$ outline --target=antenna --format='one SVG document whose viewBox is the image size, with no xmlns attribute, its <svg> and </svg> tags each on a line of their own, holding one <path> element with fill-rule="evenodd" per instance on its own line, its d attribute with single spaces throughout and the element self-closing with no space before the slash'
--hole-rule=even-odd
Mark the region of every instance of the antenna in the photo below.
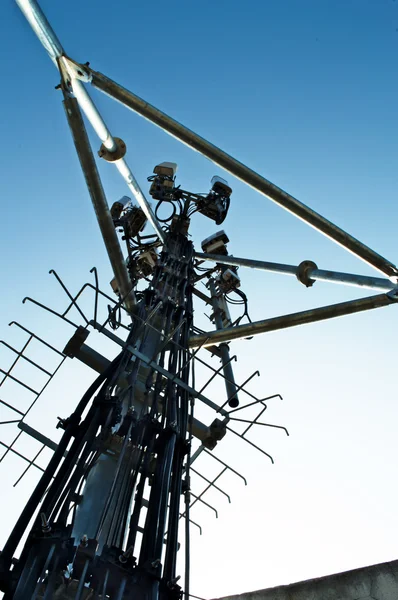
<svg viewBox="0 0 398 600">
<path fill-rule="evenodd" d="M 191 517 L 199 504 L 218 517 L 220 507 L 209 502 L 207 493 L 213 488 L 222 500 L 232 501 L 221 477 L 228 472 L 247 484 L 244 475 L 217 455 L 226 435 L 254 448 L 273 464 L 273 457 L 249 437 L 254 428 L 273 428 L 288 436 L 286 427 L 262 420 L 269 403 L 283 398 L 276 393 L 259 398 L 250 392 L 249 382 L 260 373 L 250 373 L 242 383 L 235 378 L 230 341 L 397 303 L 397 267 L 365 245 L 229 155 L 86 64 L 82 66 L 67 55 L 36 1 L 16 0 L 59 72 L 65 113 L 114 275 L 111 285 L 113 296 L 100 289 L 97 269 L 92 269 L 93 279 L 73 294 L 55 271 L 49 272 L 65 294 L 65 309 L 61 312 L 28 296 L 24 300 L 72 328 L 72 335 L 63 349 L 57 347 L 19 323 L 12 323 L 26 334 L 26 340 L 20 349 L 1 341 L 17 357 L 7 370 L 2 370 L 1 387 L 11 380 L 33 396 L 26 411 L 16 402 L 0 401 L 8 415 L 0 426 L 15 426 L 15 437 L 5 447 L 1 461 L 15 453 L 26 465 L 14 485 L 18 484 L 31 467 L 43 472 L 0 554 L 0 588 L 9 600 L 110 598 L 120 600 L 140 598 L 189 599 L 190 524 L 202 532 L 202 526 Z M 201 253 L 189 238 L 190 222 L 199 213 L 220 226 L 227 218 L 233 190 L 222 177 L 214 177 L 206 194 L 182 189 L 178 184 L 176 163 L 160 162 L 148 178 L 152 204 L 148 201 L 128 165 L 126 145 L 121 138 L 113 136 L 85 88 L 88 83 L 150 120 L 380 271 L 385 277 L 372 277 L 321 270 L 310 260 L 295 266 L 234 257 L 229 254 L 229 238 L 223 229 L 203 240 Z M 378 295 L 254 322 L 250 321 L 247 298 L 237 268 L 246 267 L 292 275 L 308 288 L 320 279 L 383 291 Z M 76 359 L 97 373 L 95 379 L 67 416 L 60 416 L 57 427 L 64 433 L 58 443 L 27 423 L 31 412 L 66 361 Z M 81 112 L 85 114 L 100 139 L 99 158 L 115 165 L 137 204 L 124 197 L 109 208 Z M 57 355 L 57 367 L 50 369 L 29 357 L 26 350 L 34 339 Z M 25 360 L 47 378 L 40 390 L 16 376 L 15 366 Z M 212 309 L 209 319 L 216 329 L 203 332 L 194 322 L 193 297 Z M 185 577 L 181 586 L 178 570 L 179 525 L 185 519 Z M 41 449 L 33 456 L 26 456 L 14 448 L 22 434 L 37 440 Z M 89 343 L 96 334 L 112 347 L 113 358 L 108 358 Z M 225 388 L 225 399 L 214 398 L 210 390 L 217 381 Z M 205 455 L 217 465 L 216 476 L 201 467 Z M 53 453 L 44 469 L 37 461 L 45 448 Z M 212 416 L 205 421 L 198 418 L 201 406 Z M 91 293 L 91 311 L 87 312 L 86 296 Z M 153 228 L 150 234 L 142 233 L 147 224 Z M 160 217 L 160 208 L 169 210 L 166 217 Z M 206 291 L 198 288 L 206 281 Z"/>
</svg>

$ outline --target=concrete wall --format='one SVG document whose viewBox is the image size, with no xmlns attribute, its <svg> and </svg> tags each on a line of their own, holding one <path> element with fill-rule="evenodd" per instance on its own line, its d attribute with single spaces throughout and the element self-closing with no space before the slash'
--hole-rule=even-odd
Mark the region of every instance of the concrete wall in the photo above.
<svg viewBox="0 0 398 600">
<path fill-rule="evenodd" d="M 282 586 L 227 597 L 222 600 L 398 600 L 398 561 L 393 561 L 318 578 Z"/>
</svg>

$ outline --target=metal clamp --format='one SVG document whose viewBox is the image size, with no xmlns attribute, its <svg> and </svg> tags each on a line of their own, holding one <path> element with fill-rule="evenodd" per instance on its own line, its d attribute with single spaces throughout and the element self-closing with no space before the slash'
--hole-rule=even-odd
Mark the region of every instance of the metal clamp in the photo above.
<svg viewBox="0 0 398 600">
<path fill-rule="evenodd" d="M 124 157 L 126 153 L 126 145 L 122 139 L 115 136 L 114 135 L 113 139 L 116 144 L 116 149 L 112 151 L 108 150 L 104 144 L 101 144 L 100 150 L 98 152 L 99 157 L 102 158 L 108 162 L 114 162 Z"/>
<path fill-rule="evenodd" d="M 307 287 L 311 287 L 315 282 L 315 280 L 310 278 L 311 273 L 313 270 L 318 268 L 315 262 L 308 260 L 304 260 L 306 261 L 301 262 L 297 268 L 296 274 L 297 280 Z"/>
</svg>

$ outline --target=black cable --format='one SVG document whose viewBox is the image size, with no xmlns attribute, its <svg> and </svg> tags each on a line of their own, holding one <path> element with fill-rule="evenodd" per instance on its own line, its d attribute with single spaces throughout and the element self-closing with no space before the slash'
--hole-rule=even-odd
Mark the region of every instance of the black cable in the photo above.
<svg viewBox="0 0 398 600">
<path fill-rule="evenodd" d="M 80 448 L 79 457 L 73 472 L 59 500 L 50 515 L 52 521 L 57 518 L 57 525 L 66 526 L 69 511 L 69 507 L 73 497 L 87 468 L 87 459 L 93 450 L 93 444 L 95 440 L 95 436 L 99 423 L 99 415 L 94 415 L 88 422 L 87 418 L 83 423 L 88 425 L 88 429 L 84 432 L 84 436 L 80 444 Z M 59 514 L 58 518 L 56 517 L 59 510 Z"/>
<path fill-rule="evenodd" d="M 71 416 L 65 431 L 46 469 L 18 519 L 2 551 L 0 559 L 4 571 L 9 569 L 13 555 L 25 531 L 52 479 L 63 458 L 69 443 L 72 437 L 75 432 L 75 428 L 80 419 L 83 412 L 91 398 L 99 386 L 109 375 L 121 359 L 122 352 L 110 364 L 104 372 L 97 377 L 83 396 L 75 410 Z M 25 553 L 23 550 L 20 560 L 20 565 L 23 564 L 22 559 Z M 47 493 L 46 499 L 49 497 Z"/>
<path fill-rule="evenodd" d="M 191 451 L 193 435 L 192 430 L 193 425 L 195 397 L 191 395 L 190 400 L 191 411 L 190 416 L 189 427 L 188 450 L 186 461 L 185 477 L 186 479 L 186 490 L 184 495 L 185 505 L 185 565 L 184 592 L 185 600 L 188 600 L 190 595 L 190 499 L 190 471 Z M 192 381 L 191 385 L 195 390 L 195 361 L 192 361 Z"/>
<path fill-rule="evenodd" d="M 195 269 L 202 272 L 210 271 L 213 268 L 209 268 L 196 266 Z"/>
<path fill-rule="evenodd" d="M 163 223 L 167 223 L 172 220 L 175 215 L 177 210 L 175 205 L 171 202 L 167 200 L 160 200 L 157 204 L 155 210 L 155 216 L 159 222 Z M 173 210 L 171 215 L 165 219 L 160 218 L 158 215 L 158 211 L 163 202 L 167 202 L 171 205 Z"/>
<path fill-rule="evenodd" d="M 238 289 L 235 289 L 234 292 L 240 296 L 242 300 L 240 301 L 231 301 L 231 299 L 226 297 L 226 301 L 232 304 L 239 305 L 244 305 L 244 311 L 242 315 L 232 323 L 232 326 L 237 326 L 245 316 L 246 316 L 250 324 L 252 322 L 248 313 L 248 300 L 246 294 L 242 291 Z"/>
<path fill-rule="evenodd" d="M 133 424 L 132 420 L 129 426 L 128 431 L 124 439 L 123 443 L 118 459 L 115 473 L 113 482 L 107 495 L 106 501 L 104 506 L 99 524 L 95 535 L 95 539 L 99 540 L 102 531 L 103 525 L 105 521 L 110 507 L 112 502 L 112 497 L 118 482 L 118 477 L 122 467 L 123 461 L 129 441 L 131 431 Z"/>
<path fill-rule="evenodd" d="M 179 459 L 177 459 L 178 447 L 176 441 L 178 434 L 176 428 L 177 423 L 181 424 L 181 394 L 179 388 L 169 379 L 166 386 L 162 418 L 163 428 L 158 437 L 156 444 L 157 457 L 141 549 L 139 564 L 144 564 L 151 557 L 161 557 L 167 512 L 167 506 L 169 497 L 172 505 L 178 504 L 179 498 L 175 499 L 175 495 L 178 487 L 181 483 L 181 476 L 177 475 Z M 186 286 L 184 262 L 180 258 L 186 256 L 185 241 L 177 236 L 169 238 L 169 243 L 162 254 L 161 261 L 168 271 L 160 283 L 169 287 L 168 295 L 184 306 L 183 298 Z M 168 323 L 164 332 L 167 337 L 173 322 L 176 329 L 172 342 L 180 342 L 180 326 L 185 312 L 180 309 L 175 310 L 171 303 L 168 313 Z M 171 375 L 176 374 L 177 368 L 180 364 L 180 352 L 177 346 L 171 344 L 169 352 L 168 370 Z M 169 568 L 164 571 L 166 579 L 170 572 Z M 171 534 L 169 527 L 168 538 Z M 168 254 L 172 255 L 169 259 Z"/>
</svg>

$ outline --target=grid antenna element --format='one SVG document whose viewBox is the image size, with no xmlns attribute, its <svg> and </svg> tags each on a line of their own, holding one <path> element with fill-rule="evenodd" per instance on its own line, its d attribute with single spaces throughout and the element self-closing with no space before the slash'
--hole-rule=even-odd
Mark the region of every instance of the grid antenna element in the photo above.
<svg viewBox="0 0 398 600">
<path fill-rule="evenodd" d="M 28 464 L 23 472 L 14 484 L 14 487 L 18 484 L 32 466 L 41 471 L 45 470 L 35 462 L 48 444 L 48 440 L 30 427 L 26 422 L 26 418 L 63 364 L 65 360 L 66 356 L 40 337 L 17 322 L 13 321 L 8 325 L 17 327 L 29 336 L 21 349 L 19 350 L 3 340 L 0 340 L 1 344 L 16 355 L 15 359 L 7 370 L 0 369 L 3 377 L 0 383 L 0 388 L 9 380 L 14 382 L 32 394 L 32 399 L 28 407 L 25 411 L 20 410 L 17 403 L 12 404 L 0 399 L 1 406 L 13 413 L 14 418 L 9 420 L 1 421 L 0 425 L 16 424 L 20 431 L 15 436 L 13 440 L 8 444 L 0 440 L 0 444 L 5 450 L 0 459 L 0 464 L 10 452 L 24 460 Z M 26 353 L 33 339 L 56 354 L 59 360 L 58 364 L 53 371 L 49 371 L 28 357 Z M 27 383 L 15 376 L 14 370 L 20 361 L 25 361 L 34 367 L 46 376 L 46 381 L 40 390 L 36 390 Z M 30 459 L 13 448 L 23 433 L 30 435 L 43 444 L 34 457 Z"/>
</svg>

